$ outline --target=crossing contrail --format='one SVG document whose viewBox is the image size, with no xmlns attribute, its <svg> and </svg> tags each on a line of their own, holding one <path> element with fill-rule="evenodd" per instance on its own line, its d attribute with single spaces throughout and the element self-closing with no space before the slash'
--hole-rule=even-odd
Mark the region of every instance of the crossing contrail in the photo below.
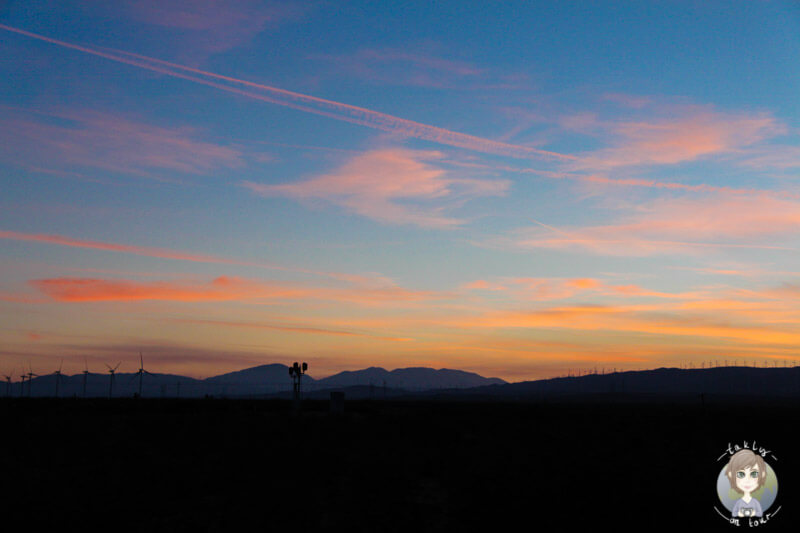
<svg viewBox="0 0 800 533">
<path fill-rule="evenodd" d="M 478 152 L 524 159 L 538 159 L 575 160 L 574 156 L 491 140 L 420 123 L 372 110 L 222 75 L 133 53 L 120 51 L 104 51 L 59 40 L 6 25 L 0 24 L 1 29 L 57 45 L 119 62 L 202 84 L 243 96 L 363 126 Z M 247 91 L 212 81 L 191 74 L 203 76 L 256 89 L 261 92 Z"/>
</svg>

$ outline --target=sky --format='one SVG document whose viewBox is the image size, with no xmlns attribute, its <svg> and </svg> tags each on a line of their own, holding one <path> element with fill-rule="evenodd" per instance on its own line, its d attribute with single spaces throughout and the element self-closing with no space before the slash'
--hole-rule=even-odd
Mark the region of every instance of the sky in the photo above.
<svg viewBox="0 0 800 533">
<path fill-rule="evenodd" d="M 800 71 L 800 4 L 791 1 L 671 2 L 445 2 L 83 1 L 10 0 L 0 4 L 0 373 L 17 377 L 21 371 L 76 373 L 122 362 L 120 372 L 136 371 L 141 351 L 147 370 L 205 377 L 261 364 L 306 361 L 314 378 L 371 366 L 455 368 L 516 382 L 585 372 L 736 364 L 783 366 L 800 359 Z"/>
</svg>

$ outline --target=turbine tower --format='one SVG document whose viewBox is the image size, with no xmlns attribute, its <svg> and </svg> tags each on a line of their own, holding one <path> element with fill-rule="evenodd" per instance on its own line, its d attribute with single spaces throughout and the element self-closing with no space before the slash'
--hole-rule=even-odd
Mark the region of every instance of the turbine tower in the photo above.
<svg viewBox="0 0 800 533">
<path fill-rule="evenodd" d="M 32 382 L 32 378 L 35 377 L 39 377 L 38 375 L 32 372 L 32 367 L 29 362 L 29 371 L 27 375 L 28 377 L 28 381 L 29 385 L 28 390 L 28 397 L 31 397 Z"/>
<path fill-rule="evenodd" d="M 114 378 L 116 370 L 118 369 L 121 363 L 120 361 L 116 366 L 112 368 L 110 365 L 106 364 L 109 370 L 110 378 L 109 395 L 109 399 L 112 398 L 113 390 Z"/>
<path fill-rule="evenodd" d="M 89 374 L 88 365 L 86 358 L 85 359 L 85 369 L 83 372 L 83 397 L 86 398 L 87 383 L 87 379 Z"/>
<path fill-rule="evenodd" d="M 139 382 L 139 390 L 138 395 L 141 399 L 142 396 L 143 376 L 144 374 L 153 375 L 149 372 L 143 369 L 143 361 L 142 354 L 140 351 L 140 367 L 137 372 L 134 376 L 138 374 Z"/>
<path fill-rule="evenodd" d="M 56 376 L 55 383 L 55 397 L 58 398 L 59 396 L 59 387 L 62 376 L 63 359 L 62 357 L 59 368 L 52 374 Z"/>
<path fill-rule="evenodd" d="M 13 376 L 13 368 L 11 372 L 9 375 L 5 375 L 3 376 L 6 380 L 7 384 L 6 393 L 6 397 L 10 397 L 11 380 Z"/>
</svg>

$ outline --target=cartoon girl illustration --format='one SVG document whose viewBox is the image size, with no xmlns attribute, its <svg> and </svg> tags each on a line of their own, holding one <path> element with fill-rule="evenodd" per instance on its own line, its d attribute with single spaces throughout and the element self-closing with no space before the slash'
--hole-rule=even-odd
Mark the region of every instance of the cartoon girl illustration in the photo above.
<svg viewBox="0 0 800 533">
<path fill-rule="evenodd" d="M 762 457 L 747 449 L 743 449 L 734 454 L 730 459 L 725 471 L 732 489 L 743 496 L 735 502 L 732 511 L 732 517 L 762 517 L 762 509 L 760 501 L 751 495 L 766 483 L 767 470 L 766 465 Z"/>
</svg>

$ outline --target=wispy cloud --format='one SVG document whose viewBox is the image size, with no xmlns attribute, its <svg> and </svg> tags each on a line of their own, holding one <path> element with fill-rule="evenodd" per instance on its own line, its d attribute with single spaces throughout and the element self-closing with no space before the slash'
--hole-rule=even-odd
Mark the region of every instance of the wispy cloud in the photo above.
<svg viewBox="0 0 800 533">
<path fill-rule="evenodd" d="M 740 164 L 747 167 L 755 169 L 779 169 L 783 170 L 800 168 L 800 146 L 794 145 L 781 145 L 775 144 L 750 149 L 744 152 Z"/>
<path fill-rule="evenodd" d="M 518 145 L 510 144 L 452 131 L 363 108 L 247 81 L 141 55 L 118 51 L 108 52 L 66 42 L 1 24 L 0 28 L 9 31 L 118 62 L 206 85 L 251 98 L 380 130 L 480 152 L 526 159 L 540 159 L 573 160 L 574 156 Z M 260 92 L 245 91 L 232 86 L 212 81 L 206 78 L 211 78 L 248 87 Z M 191 75 L 186 72 L 200 75 L 204 78 Z"/>
<path fill-rule="evenodd" d="M 540 227 L 525 230 L 515 243 L 522 247 L 551 248 L 576 248 L 588 251 L 613 255 L 652 255 L 670 253 L 701 253 L 703 249 L 734 248 L 791 249 L 781 245 L 781 240 L 800 229 L 800 202 L 762 196 L 731 196 L 722 198 L 662 199 L 643 205 L 633 213 L 615 224 L 572 228 L 561 228 L 557 231 Z M 763 238 L 773 238 L 774 242 L 765 242 Z"/>
<path fill-rule="evenodd" d="M 238 0 L 234 2 L 219 0 L 173 0 L 166 2 L 155 0 L 127 0 L 117 5 L 115 11 L 126 14 L 130 18 L 152 25 L 168 28 L 179 33 L 178 37 L 184 49 L 191 47 L 213 53 L 225 51 L 250 42 L 254 37 L 269 27 L 298 18 L 306 8 L 298 3 L 266 3 L 253 0 Z"/>
<path fill-rule="evenodd" d="M 382 149 L 365 153 L 352 158 L 336 172 L 296 183 L 270 185 L 245 182 L 246 187 L 262 196 L 283 196 L 304 200 L 321 199 L 363 216 L 385 223 L 398 224 L 411 224 L 423 227 L 447 228 L 462 224 L 462 220 L 441 215 L 443 208 L 419 205 L 419 202 L 505 194 L 510 184 L 505 180 L 481 180 L 450 177 L 445 170 L 434 166 L 429 162 L 442 158 L 438 152 L 428 152 L 399 149 Z M 416 201 L 417 205 L 409 205 L 408 201 Z"/>
<path fill-rule="evenodd" d="M 321 60 L 326 65 L 334 65 L 336 73 L 358 78 L 379 84 L 453 89 L 486 88 L 485 70 L 464 61 L 446 58 L 418 46 L 407 48 L 363 48 L 353 53 L 336 55 L 313 55 L 310 59 Z"/>
<path fill-rule="evenodd" d="M 607 93 L 603 95 L 601 99 L 612 102 L 621 106 L 636 109 L 640 109 L 646 107 L 652 103 L 653 99 L 647 96 L 624 94 L 626 93 Z"/>
<path fill-rule="evenodd" d="M 708 156 L 733 153 L 786 131 L 784 126 L 768 113 L 752 114 L 728 114 L 706 109 L 694 109 L 678 117 L 646 121 L 613 123 L 606 126 L 609 132 L 615 139 L 614 146 L 583 154 L 577 162 L 568 165 L 573 169 L 603 169 L 630 166 L 674 164 L 696 160 Z"/>
<path fill-rule="evenodd" d="M 41 120 L 25 118 L 15 113 L 6 116 L 0 126 L 0 152 L 17 162 L 25 162 L 63 168 L 65 164 L 77 167 L 88 167 L 148 177 L 159 177 L 159 170 L 191 174 L 206 174 L 217 169 L 243 166 L 243 154 L 237 149 L 200 140 L 198 131 L 192 128 L 168 128 L 151 125 L 123 115 L 86 110 L 68 110 L 45 115 L 40 113 Z"/>
<path fill-rule="evenodd" d="M 528 312 L 508 311 L 489 312 L 478 318 L 461 320 L 461 328 L 528 328 L 545 329 L 552 328 L 597 331 L 645 333 L 665 337 L 702 337 L 769 345 L 796 345 L 800 340 L 800 336 L 794 328 L 773 326 L 769 327 L 743 324 L 733 324 L 729 321 L 719 320 L 701 313 L 691 314 L 685 311 L 681 313 L 668 313 L 661 309 L 644 306 L 631 306 L 586 305 L 557 307 Z"/>
<path fill-rule="evenodd" d="M 635 284 L 612 284 L 598 278 L 502 278 L 495 281 L 478 280 L 465 284 L 462 288 L 469 290 L 501 291 L 520 299 L 534 301 L 565 299 L 580 295 L 606 296 L 627 298 L 632 297 L 642 297 L 676 299 L 697 297 L 698 293 L 684 293 L 676 294 L 650 290 Z"/>
<path fill-rule="evenodd" d="M 351 331 L 316 327 L 292 325 L 229 321 L 201 319 L 175 319 L 171 322 L 186 324 L 193 324 L 203 326 L 214 326 L 251 329 L 261 329 L 300 334 L 325 335 L 372 338 L 380 340 L 403 342 L 413 340 L 407 337 L 391 337 Z"/>
<path fill-rule="evenodd" d="M 388 278 L 375 273 L 359 274 L 315 270 L 297 267 L 289 267 L 265 262 L 249 261 L 213 255 L 201 254 L 180 250 L 80 239 L 60 235 L 46 234 L 37 234 L 0 230 L 0 239 L 5 239 L 54 245 L 122 253 L 173 260 L 260 268 L 281 271 L 308 274 L 345 281 L 356 286 L 371 288 L 384 288 L 393 286 L 393 282 Z"/>
<path fill-rule="evenodd" d="M 45 234 L 35 234 L 0 230 L 0 239 L 34 242 L 64 246 L 118 252 L 166 259 L 206 263 L 212 263 L 245 266 L 253 266 L 281 270 L 295 270 L 285 267 L 261 263 L 244 261 L 216 256 L 199 254 L 183 251 L 161 248 L 137 246 L 124 244 L 78 239 L 59 235 Z"/>
</svg>

